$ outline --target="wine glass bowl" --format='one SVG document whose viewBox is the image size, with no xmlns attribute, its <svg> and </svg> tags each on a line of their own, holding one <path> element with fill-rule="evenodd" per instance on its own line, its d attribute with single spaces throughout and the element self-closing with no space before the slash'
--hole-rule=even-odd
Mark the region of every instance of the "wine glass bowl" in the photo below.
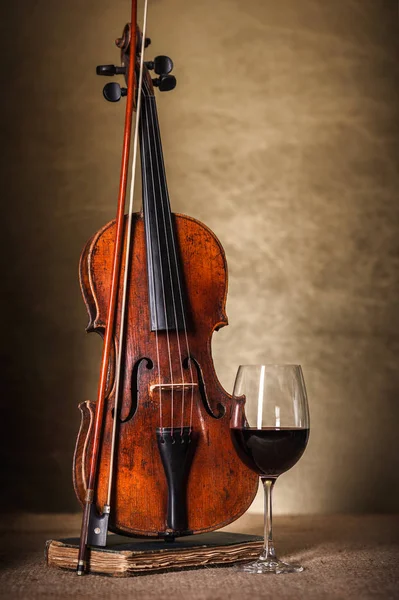
<svg viewBox="0 0 399 600">
<path fill-rule="evenodd" d="M 244 565 L 240 568 L 246 572 L 259 573 L 271 572 L 276 573 L 298 572 L 303 570 L 302 566 L 284 563 L 276 557 L 272 536 L 272 491 L 277 477 L 295 465 L 305 450 L 309 435 L 309 414 L 306 389 L 301 367 L 297 365 L 241 365 L 238 370 L 235 382 L 233 395 L 236 401 L 231 418 L 231 434 L 234 445 L 240 458 L 248 467 L 259 475 L 263 484 L 265 495 L 265 536 L 264 549 L 258 560 L 254 563 Z"/>
</svg>

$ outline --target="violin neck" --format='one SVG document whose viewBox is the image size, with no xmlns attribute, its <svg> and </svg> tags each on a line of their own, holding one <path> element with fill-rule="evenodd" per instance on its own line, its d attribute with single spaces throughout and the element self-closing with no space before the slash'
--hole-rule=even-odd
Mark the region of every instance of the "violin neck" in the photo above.
<svg viewBox="0 0 399 600">
<path fill-rule="evenodd" d="M 151 331 L 172 330 L 182 330 L 185 326 L 183 289 L 179 259 L 179 252 L 174 227 L 174 220 L 170 206 L 155 98 L 154 96 L 143 94 L 140 124 L 141 161 L 142 173 L 143 207 L 146 238 L 146 249 L 151 325 Z"/>
</svg>

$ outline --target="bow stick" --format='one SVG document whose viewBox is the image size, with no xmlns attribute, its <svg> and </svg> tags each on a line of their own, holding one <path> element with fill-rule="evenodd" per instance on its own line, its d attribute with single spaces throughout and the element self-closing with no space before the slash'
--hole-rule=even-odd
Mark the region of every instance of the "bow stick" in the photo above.
<svg viewBox="0 0 399 600">
<path fill-rule="evenodd" d="M 141 95 L 140 91 L 142 80 L 145 40 L 147 1 L 145 2 L 143 27 L 142 34 L 139 82 L 135 80 L 137 21 L 137 0 L 132 0 L 130 34 L 129 66 L 127 80 L 127 98 L 118 201 L 116 219 L 116 232 L 109 303 L 102 353 L 101 366 L 94 422 L 94 429 L 88 482 L 84 504 L 77 567 L 77 575 L 83 575 L 86 569 L 86 559 L 89 531 L 94 526 L 93 522 L 101 526 L 95 531 L 102 534 L 100 538 L 105 545 L 110 510 L 116 428 L 117 419 L 118 391 L 119 386 L 117 381 L 115 399 L 113 431 L 108 486 L 108 495 L 107 502 L 104 506 L 102 516 L 98 516 L 95 505 L 95 495 L 102 427 L 104 418 L 104 409 L 107 392 L 107 384 L 111 351 L 113 345 L 117 298 L 120 280 L 124 238 L 125 209 L 133 115 L 135 103 L 135 93 L 137 88 L 137 95 L 136 118 L 130 188 L 130 203 L 129 216 L 132 212 L 133 194 L 137 156 L 138 138 L 138 126 L 140 114 Z M 130 236 L 131 219 L 128 223 L 128 236 Z M 122 318 L 125 311 L 122 306 Z M 121 353 L 120 347 L 118 361 Z"/>
</svg>

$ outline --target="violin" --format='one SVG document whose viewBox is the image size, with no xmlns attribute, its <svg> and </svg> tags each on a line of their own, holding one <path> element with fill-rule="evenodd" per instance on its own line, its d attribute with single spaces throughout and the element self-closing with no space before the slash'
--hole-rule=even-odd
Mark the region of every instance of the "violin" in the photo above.
<svg viewBox="0 0 399 600">
<path fill-rule="evenodd" d="M 80 405 L 82 420 L 76 443 L 73 465 L 74 489 L 83 509 L 83 514 L 77 572 L 82 575 L 86 569 L 86 550 L 88 545 L 105 546 L 108 531 L 130 536 L 159 537 L 173 541 L 175 537 L 212 531 L 228 524 L 244 513 L 254 499 L 258 483 L 257 476 L 244 465 L 235 450 L 230 435 L 229 423 L 235 400 L 222 387 L 216 376 L 211 353 L 212 333 L 226 325 L 227 268 L 224 250 L 212 230 L 193 218 L 171 212 L 154 90 L 169 91 L 176 86 L 171 58 L 159 56 L 152 61 L 144 61 L 144 50 L 151 42 L 146 36 L 146 6 L 142 31 L 137 27 L 136 0 L 132 1 L 131 20 L 116 43 L 121 51 L 121 66 L 103 65 L 96 68 L 99 75 L 125 75 L 126 89 L 113 81 L 104 87 L 104 97 L 114 103 L 126 95 L 126 111 L 117 213 L 115 220 L 105 225 L 87 242 L 80 259 L 80 285 L 89 316 L 87 331 L 98 333 L 104 339 L 97 402 L 86 401 Z M 142 185 L 142 212 L 133 213 L 133 190 L 138 153 L 141 159 Z M 132 161 L 129 156 L 134 115 L 135 119 Z M 128 186 L 129 165 L 131 169 L 130 190 Z"/>
</svg>

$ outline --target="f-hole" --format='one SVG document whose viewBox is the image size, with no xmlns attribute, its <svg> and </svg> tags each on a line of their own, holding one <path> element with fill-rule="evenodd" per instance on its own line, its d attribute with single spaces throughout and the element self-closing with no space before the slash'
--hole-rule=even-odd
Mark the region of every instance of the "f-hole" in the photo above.
<svg viewBox="0 0 399 600">
<path fill-rule="evenodd" d="M 146 367 L 149 371 L 153 368 L 153 364 L 152 360 L 146 357 L 143 357 L 136 362 L 134 366 L 132 371 L 130 395 L 131 396 L 131 400 L 129 412 L 125 418 L 121 418 L 120 414 L 118 420 L 121 423 L 125 423 L 134 417 L 137 410 L 138 405 L 139 383 L 139 369 L 142 362 L 146 361 Z M 112 416 L 114 419 L 114 409 L 112 409 Z M 121 407 L 120 411 L 121 412 L 122 408 Z"/>
<path fill-rule="evenodd" d="M 212 417 L 216 419 L 220 419 L 225 415 L 226 411 L 225 406 L 219 402 L 217 405 L 218 414 L 213 412 L 208 399 L 204 380 L 201 368 L 199 364 L 194 357 L 190 356 L 183 360 L 183 366 L 186 370 L 189 366 L 189 360 L 193 363 L 195 367 L 197 372 L 198 386 L 205 410 Z"/>
</svg>

